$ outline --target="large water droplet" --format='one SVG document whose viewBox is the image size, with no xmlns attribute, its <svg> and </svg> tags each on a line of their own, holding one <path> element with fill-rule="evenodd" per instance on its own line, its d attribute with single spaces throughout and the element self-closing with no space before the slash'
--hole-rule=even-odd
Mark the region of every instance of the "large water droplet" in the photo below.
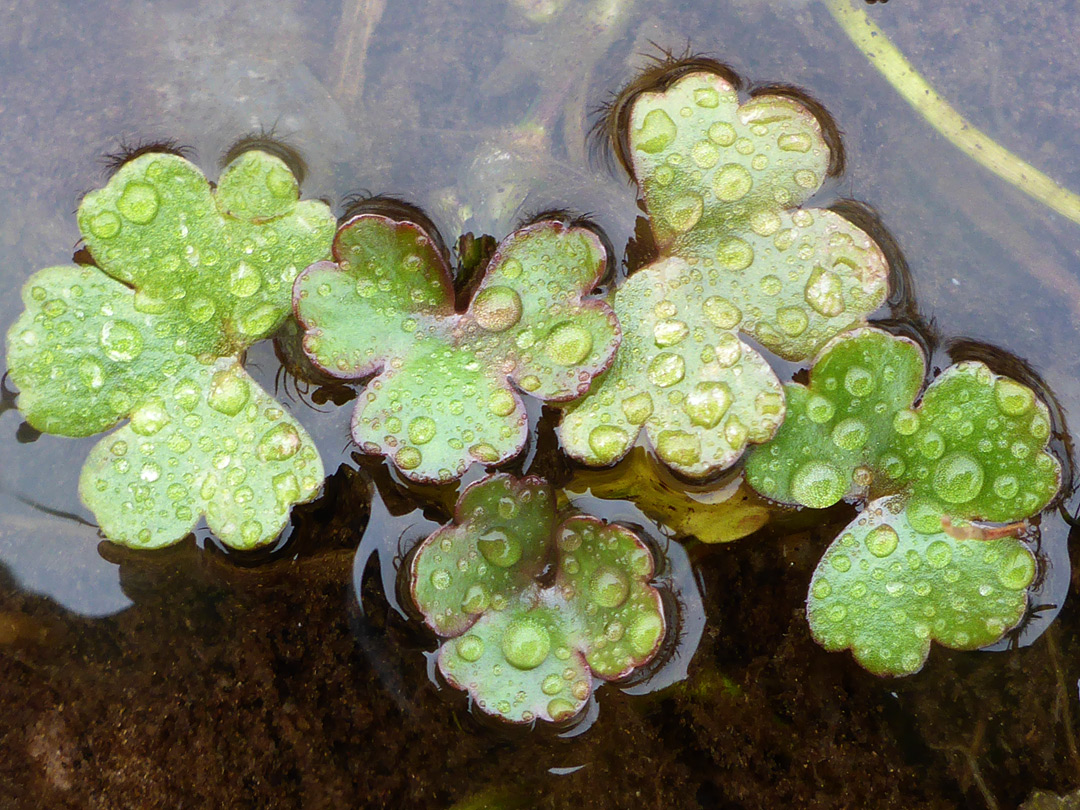
<svg viewBox="0 0 1080 810">
<path fill-rule="evenodd" d="M 1035 398 L 1031 389 L 1019 383 L 1007 378 L 999 378 L 995 384 L 995 398 L 1002 413 L 1011 416 L 1018 416 L 1024 414 L 1034 406 Z"/>
<path fill-rule="evenodd" d="M 628 422 L 633 425 L 641 425 L 650 417 L 653 412 L 654 407 L 651 395 L 647 392 L 643 392 L 626 398 L 622 401 L 621 406 L 624 414 Z"/>
<path fill-rule="evenodd" d="M 695 88 L 693 95 L 696 105 L 700 107 L 710 109 L 718 107 L 720 99 L 719 94 L 714 88 L 711 87 Z"/>
<path fill-rule="evenodd" d="M 927 562 L 933 569 L 941 569 L 948 565 L 953 559 L 953 553 L 951 545 L 946 541 L 942 540 L 938 540 L 933 542 L 927 547 L 924 555 Z"/>
<path fill-rule="evenodd" d="M 732 397 L 730 390 L 724 383 L 712 381 L 706 381 L 697 384 L 686 399 L 684 409 L 693 424 L 708 428 L 712 428 L 718 424 L 731 405 Z"/>
<path fill-rule="evenodd" d="M 262 283 L 262 278 L 258 271 L 243 261 L 240 261 L 230 274 L 229 288 L 233 295 L 242 298 L 249 297 L 258 291 Z"/>
<path fill-rule="evenodd" d="M 703 140 L 695 143 L 691 150 L 691 158 L 698 167 L 704 169 L 710 169 L 717 163 L 720 155 L 719 149 L 712 142 Z"/>
<path fill-rule="evenodd" d="M 803 132 L 781 134 L 776 141 L 781 150 L 791 152 L 805 153 L 809 151 L 812 145 L 812 140 L 810 134 Z"/>
<path fill-rule="evenodd" d="M 295 475 L 291 472 L 285 472 L 273 477 L 272 482 L 272 487 L 275 495 L 275 499 L 280 507 L 285 508 L 300 499 L 300 488 Z"/>
<path fill-rule="evenodd" d="M 725 268 L 732 271 L 744 270 L 753 263 L 754 253 L 752 246 L 747 242 L 737 237 L 730 237 L 721 241 L 717 250 L 717 260 Z"/>
<path fill-rule="evenodd" d="M 674 319 L 661 319 L 655 324 L 653 330 L 654 336 L 654 340 L 657 346 L 664 347 L 676 345 L 686 338 L 689 333 L 689 329 L 686 323 L 680 320 Z"/>
<path fill-rule="evenodd" d="M 853 451 L 862 448 L 867 442 L 869 435 L 869 430 L 866 424 L 857 418 L 848 418 L 841 421 L 833 428 L 832 439 L 835 445 L 844 450 Z"/>
<path fill-rule="evenodd" d="M 666 430 L 661 432 L 657 439 L 656 450 L 661 459 L 669 464 L 679 466 L 692 466 L 700 460 L 701 450 L 700 440 L 697 436 L 680 430 Z"/>
<path fill-rule="evenodd" d="M 487 609 L 490 601 L 489 595 L 485 587 L 479 583 L 473 583 L 466 591 L 462 599 L 461 607 L 464 613 L 475 615 L 481 613 Z"/>
<path fill-rule="evenodd" d="M 123 216 L 130 221 L 137 224 L 147 224 L 153 220 L 159 209 L 159 197 L 155 188 L 149 184 L 135 181 L 128 183 L 115 205 Z"/>
<path fill-rule="evenodd" d="M 568 321 L 565 321 L 553 327 L 544 339 L 543 345 L 545 353 L 554 363 L 564 366 L 576 365 L 586 359 L 592 349 L 593 341 L 591 333 L 583 327 Z"/>
<path fill-rule="evenodd" d="M 650 381 L 658 387 L 669 387 L 681 381 L 685 375 L 685 362 L 682 356 L 672 353 L 664 352 L 655 356 L 648 368 L 647 375 Z"/>
<path fill-rule="evenodd" d="M 845 309 L 841 280 L 835 272 L 818 266 L 811 273 L 804 290 L 804 298 L 811 307 L 820 314 L 826 317 L 835 317 L 843 313 Z"/>
<path fill-rule="evenodd" d="M 984 478 L 984 471 L 975 459 L 964 453 L 950 453 L 938 463 L 934 475 L 933 484 L 935 491 L 940 498 L 948 503 L 958 504 L 968 502 L 977 496 L 981 490 Z"/>
<path fill-rule="evenodd" d="M 471 663 L 480 659 L 483 655 L 485 646 L 483 640 L 479 637 L 473 634 L 469 634 L 462 637 L 456 641 L 455 646 L 456 651 L 459 657 L 466 661 Z"/>
<path fill-rule="evenodd" d="M 246 380 L 234 373 L 224 370 L 215 373 L 212 378 L 207 400 L 210 407 L 228 416 L 234 416 L 239 413 L 248 401 L 250 394 L 250 387 Z"/>
<path fill-rule="evenodd" d="M 417 448 L 410 446 L 405 446 L 398 450 L 394 458 L 396 464 L 403 470 L 412 470 L 418 468 L 422 461 L 422 454 Z"/>
<path fill-rule="evenodd" d="M 1012 553 L 1006 554 L 998 569 L 998 579 L 1005 587 L 1014 590 L 1022 590 L 1028 587 L 1034 579 L 1035 573 L 1035 561 L 1030 552 L 1022 548 L 1016 548 Z"/>
<path fill-rule="evenodd" d="M 1003 499 L 1009 500 L 1016 496 L 1019 489 L 1019 483 L 1015 476 L 1008 474 L 1004 474 L 997 477 L 993 483 L 993 488 L 996 495 Z"/>
<path fill-rule="evenodd" d="M 592 429 L 589 435 L 589 445 L 597 462 L 604 464 L 610 463 L 623 455 L 629 446 L 631 438 L 627 432 L 620 427 L 609 425 L 601 425 Z"/>
<path fill-rule="evenodd" d="M 122 320 L 116 320 L 103 323 L 100 335 L 100 343 L 107 357 L 114 361 L 121 362 L 128 362 L 133 360 L 141 354 L 143 347 L 143 338 L 134 325 Z"/>
<path fill-rule="evenodd" d="M 576 708 L 574 704 L 562 698 L 555 698 L 547 704 L 547 712 L 553 721 L 558 722 L 565 720 L 573 716 L 576 712 Z"/>
<path fill-rule="evenodd" d="M 89 357 L 84 357 L 79 361 L 78 368 L 79 377 L 83 384 L 85 386 L 94 392 L 104 386 L 104 370 L 100 363 Z"/>
<path fill-rule="evenodd" d="M 809 321 L 808 317 L 804 310 L 798 307 L 785 307 L 777 310 L 776 322 L 782 332 L 791 337 L 796 337 L 802 334 L 807 329 Z"/>
<path fill-rule="evenodd" d="M 630 626 L 627 631 L 627 637 L 630 648 L 636 658 L 641 659 L 650 654 L 656 649 L 664 632 L 664 626 L 663 619 L 656 613 L 650 612 L 638 617 Z"/>
<path fill-rule="evenodd" d="M 163 401 L 157 397 L 147 401 L 142 405 L 131 415 L 130 426 L 135 433 L 146 436 L 152 435 L 160 431 L 170 420 Z"/>
<path fill-rule="evenodd" d="M 113 237 L 121 230 L 121 220 L 114 212 L 105 210 L 90 219 L 89 226 L 92 235 L 102 239 L 108 239 Z"/>
<path fill-rule="evenodd" d="M 511 622 L 502 636 L 502 651 L 507 663 L 521 670 L 530 670 L 540 665 L 549 655 L 551 644 L 550 635 L 545 627 L 537 621 L 524 617 Z"/>
<path fill-rule="evenodd" d="M 792 497 L 798 502 L 806 506 L 819 509 L 828 507 L 839 501 L 846 491 L 847 483 L 839 470 L 831 464 L 821 461 L 811 461 L 801 466 L 792 477 L 790 486 Z"/>
<path fill-rule="evenodd" d="M 823 424 L 828 422 L 834 415 L 835 409 L 831 401 L 821 395 L 815 394 L 809 398 L 806 408 L 808 418 L 813 422 L 817 424 Z"/>
<path fill-rule="evenodd" d="M 689 232 L 700 220 L 704 209 L 704 202 L 701 196 L 695 193 L 688 193 L 679 196 L 670 201 L 664 209 L 664 217 L 673 230 L 679 233 Z"/>
<path fill-rule="evenodd" d="M 495 285 L 482 290 L 474 299 L 471 309 L 478 324 L 487 331 L 500 332 L 507 330 L 519 322 L 522 314 L 522 304 L 519 294 L 513 289 L 507 286 Z"/>
<path fill-rule="evenodd" d="M 742 313 L 732 302 L 725 298 L 718 296 L 710 296 L 704 302 L 703 308 L 706 315 L 716 326 L 722 329 L 731 329 L 738 325 L 742 318 Z"/>
<path fill-rule="evenodd" d="M 653 154 L 661 152 L 673 143 L 677 134 L 677 128 L 674 122 L 663 109 L 655 109 L 647 113 L 640 128 L 633 132 L 632 141 L 634 145 L 638 150 Z"/>
<path fill-rule="evenodd" d="M 604 566 L 597 570 L 590 580 L 590 593 L 595 602 L 603 608 L 616 608 L 625 601 L 629 593 L 629 580 L 624 572 L 616 568 Z"/>
<path fill-rule="evenodd" d="M 266 334 L 273 330 L 285 313 L 271 303 L 265 303 L 245 313 L 240 319 L 238 324 L 240 331 L 246 335 L 251 336 Z"/>
<path fill-rule="evenodd" d="M 860 366 L 853 366 L 846 371 L 844 379 L 844 387 L 853 397 L 860 398 L 864 398 L 873 392 L 876 384 L 876 380 L 871 372 Z"/>
<path fill-rule="evenodd" d="M 448 588 L 452 582 L 452 578 L 450 572 L 444 569 L 436 569 L 429 577 L 432 587 L 440 591 Z"/>
<path fill-rule="evenodd" d="M 552 673 L 544 678 L 541 687 L 542 692 L 546 695 L 551 696 L 559 693 L 563 688 L 563 680 L 558 674 Z"/>
<path fill-rule="evenodd" d="M 409 441 L 416 445 L 424 445 L 431 441 L 435 436 L 437 427 L 435 421 L 429 417 L 425 416 L 417 416 L 411 420 L 408 426 L 408 433 Z"/>
<path fill-rule="evenodd" d="M 736 132 L 732 124 L 724 121 L 713 123 L 709 128 L 708 135 L 711 140 L 721 146 L 728 147 L 735 143 L 737 136 Z"/>
<path fill-rule="evenodd" d="M 716 171 L 713 182 L 713 192 L 718 199 L 725 202 L 734 202 L 744 197 L 751 189 L 753 185 L 753 179 L 749 171 L 742 164 L 728 163 Z"/>
<path fill-rule="evenodd" d="M 898 546 L 899 540 L 898 534 L 894 528 L 886 523 L 873 528 L 867 535 L 865 542 L 870 552 L 875 556 L 881 558 L 887 557 L 893 553 Z"/>
<path fill-rule="evenodd" d="M 905 436 L 909 436 L 915 433 L 919 426 L 920 422 L 918 414 L 909 409 L 898 411 L 893 420 L 893 429 L 899 434 Z"/>
<path fill-rule="evenodd" d="M 267 431 L 259 441 L 257 448 L 257 454 L 264 461 L 282 461 L 292 457 L 299 451 L 302 442 L 299 433 L 293 425 L 287 422 L 282 422 Z"/>
<path fill-rule="evenodd" d="M 916 444 L 920 453 L 927 459 L 932 461 L 941 457 L 945 449 L 945 439 L 935 430 L 931 429 L 925 431 L 916 438 Z"/>
<path fill-rule="evenodd" d="M 501 568 L 508 568 L 520 560 L 523 550 L 520 540 L 498 527 L 487 531 L 479 539 L 477 544 L 481 553 L 491 564 Z"/>
</svg>

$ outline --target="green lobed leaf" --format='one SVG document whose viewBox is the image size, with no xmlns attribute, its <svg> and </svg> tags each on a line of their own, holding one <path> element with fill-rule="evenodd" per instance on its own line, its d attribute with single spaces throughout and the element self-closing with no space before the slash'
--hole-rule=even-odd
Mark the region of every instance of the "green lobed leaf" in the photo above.
<svg viewBox="0 0 1080 810">
<path fill-rule="evenodd" d="M 309 434 L 231 358 L 221 358 L 207 368 L 193 361 L 132 412 L 129 423 L 100 441 L 91 452 L 80 477 L 80 494 L 110 540 L 137 548 L 158 548 L 171 544 L 191 531 L 204 513 L 210 530 L 229 547 L 249 550 L 274 539 L 287 524 L 292 505 L 313 499 L 325 478 L 321 461 Z"/>
<path fill-rule="evenodd" d="M 589 464 L 610 464 L 626 454 L 643 426 L 660 459 L 685 476 L 700 478 L 730 467 L 748 445 L 769 440 L 785 415 L 780 386 L 764 359 L 737 336 L 742 331 L 787 360 L 810 357 L 838 333 L 865 322 L 865 316 L 883 303 L 887 292 L 887 261 L 870 236 L 832 211 L 798 208 L 821 186 L 830 155 L 816 117 L 798 101 L 779 95 L 762 94 L 740 105 L 734 87 L 721 77 L 703 72 L 683 76 L 665 90 L 640 94 L 631 107 L 629 145 L 634 171 L 661 256 L 637 273 L 616 292 L 612 303 L 624 332 L 624 344 L 614 365 L 583 401 L 568 407 L 559 431 L 567 453 Z"/>
<path fill-rule="evenodd" d="M 1003 522 L 1025 519 L 1041 511 L 1060 488 L 1060 463 L 1045 450 L 1051 433 L 1047 408 L 1028 387 L 993 373 L 983 363 L 967 362 L 949 367 L 927 388 L 918 407 L 913 406 L 926 365 L 920 349 L 910 341 L 868 327 L 841 337 L 826 347 L 812 369 L 809 386 L 788 385 L 789 417 L 771 443 L 755 450 L 747 461 L 747 481 L 759 492 L 778 501 L 823 508 L 847 496 L 869 493 L 870 497 L 906 492 L 912 496 L 908 509 L 913 526 L 926 533 L 940 532 L 942 516 Z"/>
<path fill-rule="evenodd" d="M 914 673 L 924 665 L 932 640 L 954 649 L 973 650 L 996 642 L 1023 617 L 1028 601 L 1028 587 L 1035 576 L 1035 559 L 1026 546 L 1015 537 L 961 540 L 942 532 L 926 534 L 913 527 L 904 497 L 895 496 L 871 502 L 857 519 L 830 545 L 814 573 L 807 602 L 807 615 L 813 637 L 829 651 L 851 649 L 861 666 L 876 674 L 896 676 Z"/>
<path fill-rule="evenodd" d="M 413 558 L 410 575 L 413 598 L 432 630 L 442 636 L 460 635 L 489 609 L 502 610 L 540 574 L 551 555 L 550 538 L 554 523 L 554 507 L 549 486 L 538 478 L 513 479 L 509 476 L 499 476 L 470 485 L 462 495 L 455 511 L 455 522 L 435 532 Z"/>
<path fill-rule="evenodd" d="M 136 305 L 141 312 L 169 315 L 183 326 L 174 337 L 179 352 L 228 356 L 275 332 L 289 312 L 293 282 L 301 269 L 325 257 L 335 222 L 325 203 L 299 200 L 296 181 L 282 161 L 266 153 L 249 150 L 223 170 L 217 195 L 197 167 L 178 155 L 148 153 L 125 164 L 103 188 L 85 196 L 77 216 L 87 246 L 101 270 L 137 290 Z"/>
<path fill-rule="evenodd" d="M 610 307 L 599 301 L 583 300 L 604 271 L 604 252 L 598 238 L 589 230 L 547 220 L 521 229 L 503 240 L 475 289 L 466 313 L 455 313 L 446 263 L 419 226 L 367 213 L 344 223 L 335 242 L 335 264 L 323 263 L 307 269 L 295 284 L 295 311 L 305 332 L 304 346 L 312 361 L 336 376 L 352 380 L 376 373 L 359 399 L 353 422 L 353 437 L 365 452 L 388 456 L 407 477 L 420 481 L 448 481 L 461 476 L 472 461 L 494 465 L 520 452 L 526 435 L 526 413 L 517 388 L 549 401 L 579 396 L 612 361 L 620 331 Z"/>
<path fill-rule="evenodd" d="M 731 466 L 741 455 L 749 443 L 766 441 L 785 417 L 780 382 L 762 357 L 730 331 L 707 317 L 695 321 L 685 316 L 690 309 L 703 310 L 700 296 L 680 281 L 679 274 L 688 265 L 675 257 L 636 273 L 615 293 L 613 304 L 623 330 L 623 340 L 612 367 L 599 379 L 588 396 L 566 407 L 558 431 L 566 453 L 589 464 L 610 464 L 625 456 L 643 427 L 659 459 L 686 476 L 700 478 Z"/>
<path fill-rule="evenodd" d="M 654 573 L 654 560 L 648 548 L 636 534 L 620 526 L 606 524 L 596 518 L 583 516 L 568 519 L 562 523 L 557 535 L 558 559 L 557 584 L 566 600 L 584 600 L 579 627 L 575 629 L 573 645 L 584 652 L 587 663 L 594 674 L 606 680 L 622 678 L 654 656 L 666 631 L 660 594 L 649 583 Z"/>
<path fill-rule="evenodd" d="M 905 675 L 921 669 L 933 640 L 957 649 L 975 649 L 994 642 L 1023 618 L 1036 560 L 1018 536 L 1021 526 L 977 527 L 967 521 L 1019 522 L 1040 512 L 1058 492 L 1061 474 L 1060 463 L 1046 451 L 1051 429 L 1047 408 L 1027 386 L 995 374 L 981 362 L 963 362 L 945 369 L 926 389 L 918 406 L 914 404 L 923 380 L 926 360 L 916 343 L 867 327 L 837 338 L 824 349 L 811 370 L 809 384 L 787 386 L 789 417 L 771 442 L 753 451 L 746 464 L 747 481 L 764 496 L 822 509 L 849 495 L 872 499 L 860 516 L 833 542 L 817 567 L 806 606 L 813 636 L 828 650 L 851 649 L 864 668 L 881 675 Z"/>
<path fill-rule="evenodd" d="M 24 288 L 25 311 L 8 331 L 8 363 L 26 419 L 38 429 L 70 436 L 93 435 L 130 416 L 133 422 L 97 445 L 82 475 L 81 492 L 109 539 L 138 547 L 159 547 L 183 538 L 205 510 L 210 527 L 228 544 L 245 549 L 274 540 L 294 503 L 312 499 L 322 478 L 322 465 L 306 433 L 240 369 L 239 356 L 246 347 L 276 330 L 289 314 L 297 270 L 327 256 L 335 224 L 326 204 L 299 200 L 297 183 L 282 160 L 262 152 L 246 152 L 225 168 L 215 191 L 194 165 L 175 155 L 150 152 L 123 165 L 104 188 L 86 195 L 77 216 L 96 266 L 47 268 L 31 276 Z M 211 407 L 223 381 L 246 391 L 246 407 L 233 414 Z M 281 458 L 261 458 L 262 438 L 276 430 Z M 228 456 L 222 467 L 205 467 Z"/>
<path fill-rule="evenodd" d="M 75 437 L 88 436 L 108 429 L 129 415 L 132 408 L 154 394 L 168 377 L 195 361 L 192 357 L 174 350 L 172 337 L 178 324 L 166 316 L 141 312 L 135 307 L 133 290 L 90 266 L 61 266 L 40 270 L 27 281 L 22 292 L 25 310 L 7 332 L 8 364 L 13 380 L 19 388 L 18 406 L 28 422 L 39 431 Z"/>
<path fill-rule="evenodd" d="M 418 547 L 409 571 L 412 595 L 427 624 L 443 637 L 438 658 L 440 669 L 451 684 L 468 691 L 481 710 L 515 723 L 565 719 L 579 712 L 592 692 L 594 675 L 607 681 L 623 677 L 649 661 L 657 652 L 667 629 L 659 593 L 648 583 L 654 572 L 652 553 L 634 533 L 587 516 L 570 517 L 556 527 L 554 498 L 549 486 L 539 479 L 494 475 L 468 487 L 458 502 L 454 523 L 435 532 Z"/>
<path fill-rule="evenodd" d="M 537 719 L 553 722 L 569 719 L 581 710 L 593 691 L 592 677 L 583 655 L 572 648 L 569 640 L 571 615 L 566 613 L 563 605 L 550 606 L 526 596 L 510 608 L 485 613 L 464 635 L 446 641 L 440 646 L 438 660 L 440 670 L 450 684 L 469 693 L 478 709 L 512 723 L 527 723 Z"/>
<path fill-rule="evenodd" d="M 311 360 L 329 374 L 346 379 L 359 379 L 382 370 L 386 366 L 403 365 L 417 337 L 436 332 L 443 319 L 452 317 L 454 298 L 449 269 L 436 247 L 419 226 L 373 214 L 363 214 L 343 224 L 333 240 L 333 262 L 322 262 L 306 269 L 295 284 L 294 304 L 300 324 L 306 327 L 304 347 Z"/>
</svg>

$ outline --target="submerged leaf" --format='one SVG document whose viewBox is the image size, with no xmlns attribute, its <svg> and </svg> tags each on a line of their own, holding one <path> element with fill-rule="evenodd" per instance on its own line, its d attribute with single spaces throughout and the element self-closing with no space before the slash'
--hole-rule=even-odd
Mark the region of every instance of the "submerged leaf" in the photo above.
<svg viewBox="0 0 1080 810">
<path fill-rule="evenodd" d="M 629 142 L 635 174 L 661 257 L 632 276 L 612 297 L 625 338 L 614 364 L 583 401 L 568 405 L 559 432 L 569 454 L 589 464 L 610 464 L 625 455 L 643 427 L 659 458 L 683 475 L 700 478 L 732 466 L 748 445 L 768 441 L 784 418 L 781 385 L 764 359 L 738 336 L 741 331 L 788 360 L 808 358 L 837 333 L 865 322 L 866 315 L 883 303 L 887 290 L 887 263 L 879 247 L 867 234 L 831 210 L 798 208 L 822 185 L 830 155 L 818 120 L 800 102 L 780 95 L 759 95 L 740 106 L 735 88 L 720 76 L 699 72 L 682 77 L 664 91 L 644 93 L 632 103 Z"/>
<path fill-rule="evenodd" d="M 500 244 L 473 293 L 467 312 L 456 314 L 448 267 L 429 237 L 418 225 L 367 213 L 345 222 L 334 241 L 334 262 L 310 266 L 296 282 L 296 315 L 305 331 L 304 348 L 315 364 L 343 380 L 375 375 L 360 398 L 353 422 L 353 437 L 365 452 L 387 455 L 406 476 L 417 481 L 448 481 L 461 476 L 473 460 L 492 465 L 519 453 L 525 442 L 526 416 L 518 389 L 548 401 L 566 400 L 584 394 L 593 378 L 610 364 L 619 340 L 619 327 L 610 308 L 603 302 L 583 299 L 601 277 L 606 259 L 600 241 L 591 231 L 550 220 L 514 232 Z"/>
<path fill-rule="evenodd" d="M 771 510 L 765 501 L 746 485 L 741 476 L 721 487 L 698 488 L 688 487 L 657 467 L 642 447 L 635 447 L 614 467 L 599 469 L 578 468 L 574 470 L 573 477 L 563 488 L 572 493 L 588 493 L 596 497 L 611 500 L 630 500 L 648 516 L 674 532 L 677 537 L 691 537 L 707 544 L 732 542 L 754 533 L 768 522 Z"/>
<path fill-rule="evenodd" d="M 1051 434 L 1047 408 L 1027 386 L 995 374 L 981 362 L 965 362 L 949 367 L 928 386 L 916 407 L 926 362 L 916 343 L 867 327 L 838 338 L 824 349 L 812 368 L 809 384 L 787 386 L 789 417 L 773 440 L 752 453 L 746 465 L 747 481 L 762 494 L 779 501 L 822 509 L 853 495 L 872 499 L 862 514 L 831 545 L 815 571 L 806 608 L 815 638 L 829 650 L 851 648 L 862 666 L 878 674 L 907 675 L 923 667 L 932 639 L 956 649 L 974 649 L 994 642 L 1022 619 L 1035 569 L 1034 557 L 1018 537 L 1021 525 L 980 528 L 967 521 L 1020 522 L 1044 509 L 1060 488 L 1061 464 L 1045 450 Z"/>
<path fill-rule="evenodd" d="M 147 153 L 125 164 L 104 188 L 87 195 L 77 212 L 81 230 L 97 266 L 53 267 L 34 273 L 23 289 L 26 310 L 8 331 L 8 363 L 27 422 L 41 431 L 87 437 L 130 417 L 131 423 L 97 445 L 83 472 L 80 491 L 110 540 L 137 547 L 155 548 L 180 540 L 205 512 L 211 527 L 226 544 L 245 549 L 272 541 L 283 527 L 292 504 L 312 499 L 323 477 L 321 463 L 308 434 L 242 371 L 238 357 L 252 343 L 273 333 L 289 314 L 292 284 L 300 269 L 328 254 L 334 220 L 325 204 L 299 200 L 297 183 L 283 162 L 264 152 L 244 152 L 223 171 L 216 192 L 193 164 L 173 154 Z"/>
<path fill-rule="evenodd" d="M 427 622 L 443 639 L 438 658 L 440 670 L 451 684 L 469 691 L 479 709 L 511 722 L 561 721 L 578 713 L 593 691 L 593 676 L 606 680 L 621 679 L 656 655 L 667 628 L 659 594 L 649 582 L 655 569 L 651 552 L 632 531 L 590 517 L 572 516 L 556 526 L 554 495 L 541 479 L 494 475 L 466 488 L 458 504 L 454 523 L 435 532 L 418 547 L 409 572 L 413 598 Z M 544 572 L 549 564 L 554 564 L 554 582 Z"/>
</svg>

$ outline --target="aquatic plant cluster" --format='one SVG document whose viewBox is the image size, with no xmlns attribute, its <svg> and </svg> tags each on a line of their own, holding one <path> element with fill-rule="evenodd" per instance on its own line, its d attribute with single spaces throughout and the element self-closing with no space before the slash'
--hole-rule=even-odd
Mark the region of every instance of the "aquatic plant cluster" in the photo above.
<svg viewBox="0 0 1080 810">
<path fill-rule="evenodd" d="M 827 178 L 843 168 L 839 134 L 820 106 L 791 87 L 766 87 L 740 97 L 740 80 L 723 66 L 698 60 L 649 72 L 617 98 L 609 114 L 613 151 L 639 188 L 651 241 L 650 259 L 606 293 L 597 292 L 611 258 L 593 224 L 544 217 L 509 234 L 460 290 L 441 237 L 425 219 L 365 209 L 336 224 L 326 204 L 299 199 L 299 182 L 285 161 L 256 147 L 233 158 L 214 186 L 182 155 L 151 151 L 131 158 L 78 208 L 85 249 L 79 264 L 35 272 L 24 287 L 25 310 L 8 332 L 8 365 L 26 421 L 42 432 L 89 437 L 129 420 L 90 450 L 79 491 L 110 541 L 146 550 L 180 541 L 202 518 L 227 546 L 247 550 L 271 543 L 287 524 L 292 506 L 316 498 L 324 477 L 318 451 L 302 426 L 243 370 L 243 352 L 257 341 L 279 334 L 319 376 L 362 386 L 352 421 L 352 440 L 415 483 L 453 483 L 475 463 L 494 468 L 520 454 L 529 433 L 525 396 L 559 406 L 561 449 L 584 465 L 613 466 L 644 438 L 659 462 L 686 479 L 707 482 L 745 459 L 745 484 L 777 505 L 823 510 L 846 498 L 863 508 L 826 550 L 809 585 L 807 616 L 813 636 L 828 650 L 850 649 L 861 665 L 880 675 L 905 675 L 921 669 L 933 641 L 960 650 L 993 644 L 1022 620 L 1037 567 L 1026 533 L 1061 487 L 1061 464 L 1047 450 L 1052 428 L 1047 406 L 1026 386 L 974 361 L 951 366 L 926 385 L 926 359 L 919 345 L 868 323 L 889 295 L 890 262 L 874 237 L 838 210 L 807 206 Z M 408 559 L 409 592 L 424 621 L 439 636 L 438 669 L 481 710 L 511 722 L 562 721 L 580 714 L 598 682 L 622 679 L 652 662 L 679 618 L 664 609 L 653 550 L 631 529 L 575 513 L 546 481 L 495 472 L 461 491 L 453 521 L 418 544 Z M 810 364 L 808 382 L 782 385 L 765 354 Z M 741 513 L 743 536 L 768 520 L 761 508 Z"/>
</svg>

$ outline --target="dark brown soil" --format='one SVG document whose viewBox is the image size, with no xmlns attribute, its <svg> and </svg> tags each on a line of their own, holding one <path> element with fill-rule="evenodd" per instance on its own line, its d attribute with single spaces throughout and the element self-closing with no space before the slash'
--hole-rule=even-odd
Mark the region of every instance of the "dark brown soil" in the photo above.
<svg viewBox="0 0 1080 810">
<path fill-rule="evenodd" d="M 600 690 L 598 722 L 577 738 L 560 739 L 549 729 L 526 731 L 494 727 L 469 716 L 463 695 L 431 684 L 422 652 L 434 641 L 389 608 L 374 575 L 365 580 L 363 613 L 353 593 L 353 547 L 366 518 L 368 476 L 339 472 L 330 496 L 303 516 L 290 558 L 247 568 L 192 543 L 151 555 L 102 550 L 120 563 L 123 586 L 136 605 L 114 617 L 92 620 L 68 613 L 49 600 L 20 591 L 6 574 L 0 586 L 0 808 L 274 807 L 279 808 L 484 808 L 891 808 L 1016 807 L 1036 786 L 1064 794 L 1080 784 L 1080 764 L 1075 747 L 1080 613 L 1067 607 L 1052 631 L 1031 648 L 1003 654 L 965 654 L 936 649 L 922 674 L 899 681 L 878 680 L 855 667 L 846 655 L 824 653 L 810 639 L 800 604 L 822 542 L 809 534 L 760 534 L 729 546 L 691 549 L 705 586 L 708 627 L 687 682 L 648 697 L 630 697 L 609 686 Z M 550 775 L 548 769 L 576 767 L 572 774 Z"/>
</svg>

